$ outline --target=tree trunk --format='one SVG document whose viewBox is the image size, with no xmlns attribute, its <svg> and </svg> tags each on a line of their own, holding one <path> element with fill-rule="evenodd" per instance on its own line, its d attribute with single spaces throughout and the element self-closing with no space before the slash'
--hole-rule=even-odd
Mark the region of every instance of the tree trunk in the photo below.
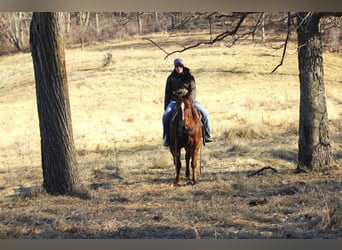
<svg viewBox="0 0 342 250">
<path fill-rule="evenodd" d="M 84 39 L 87 28 L 89 22 L 90 16 L 90 12 L 79 12 L 79 22 L 81 26 L 81 38 L 80 36 L 81 47 L 82 51 L 84 48 Z"/>
<path fill-rule="evenodd" d="M 142 13 L 138 12 L 136 13 L 137 15 L 137 33 L 140 34 L 142 33 L 142 16 L 141 18 Z"/>
<path fill-rule="evenodd" d="M 78 183 L 78 175 L 75 150 L 73 138 L 72 126 L 65 61 L 64 41 L 61 30 L 63 15 L 62 13 L 48 13 L 40 12 L 33 14 L 30 30 L 30 42 L 33 61 L 36 84 L 37 106 L 38 110 L 41 142 L 41 148 L 43 175 L 43 186 L 47 192 L 54 194 L 71 194 Z"/>
<path fill-rule="evenodd" d="M 262 43 L 264 43 L 266 39 L 265 36 L 265 13 L 263 13 L 262 16 L 261 28 L 262 38 Z"/>
<path fill-rule="evenodd" d="M 297 18 L 298 27 L 297 31 L 298 37 L 298 56 L 299 66 L 300 88 L 300 108 L 299 131 L 298 170 L 321 170 L 329 168 L 333 162 L 329 134 L 327 109 L 324 85 L 324 79 L 322 51 L 322 42 L 319 30 L 319 16 L 314 14 L 302 13 L 298 13 Z"/>
<path fill-rule="evenodd" d="M 23 12 L 18 12 L 18 35 L 19 45 L 21 49 L 23 49 L 24 39 L 24 34 L 23 25 L 24 27 L 23 20 Z"/>
<path fill-rule="evenodd" d="M 69 33 L 70 32 L 71 22 L 70 12 L 66 12 L 65 14 L 66 18 L 66 33 Z"/>
<path fill-rule="evenodd" d="M 97 39 L 100 34 L 99 21 L 99 16 L 98 12 L 95 12 L 95 19 L 96 33 Z"/>
</svg>

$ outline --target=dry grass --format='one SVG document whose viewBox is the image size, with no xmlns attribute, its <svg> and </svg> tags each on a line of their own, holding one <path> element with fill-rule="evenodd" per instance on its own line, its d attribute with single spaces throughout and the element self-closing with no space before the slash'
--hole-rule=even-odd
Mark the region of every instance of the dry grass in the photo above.
<svg viewBox="0 0 342 250">
<path fill-rule="evenodd" d="M 324 54 L 326 91 L 332 143 L 337 165 L 329 171 L 324 173 L 295 175 L 298 131 L 299 89 L 296 48 L 291 44 L 284 65 L 274 74 L 268 74 L 279 61 L 281 52 L 258 45 L 240 45 L 229 49 L 219 44 L 209 47 L 200 47 L 180 55 L 195 74 L 198 87 L 198 99 L 206 108 L 209 113 L 215 142 L 202 148 L 200 184 L 196 186 L 173 187 L 174 169 L 170 152 L 161 146 L 161 121 L 165 80 L 172 67 L 172 58 L 165 61 L 162 52 L 144 40 L 139 39 L 93 45 L 84 50 L 74 49 L 67 50 L 66 55 L 74 135 L 82 184 L 80 188 L 81 197 L 51 196 L 45 193 L 41 186 L 42 181 L 39 136 L 32 62 L 30 54 L 21 54 L 0 58 L 0 134 L 0 238 L 342 238 L 341 192 L 342 134 L 341 120 L 342 88 L 340 75 L 342 63 L 341 54 Z M 176 48 L 176 41 L 181 43 L 190 36 L 162 37 L 154 37 L 169 50 Z M 279 172 L 264 171 L 262 175 L 247 177 L 251 172 L 270 165 Z M 113 56 L 112 63 L 104 67 L 103 61 L 109 51 Z"/>
</svg>

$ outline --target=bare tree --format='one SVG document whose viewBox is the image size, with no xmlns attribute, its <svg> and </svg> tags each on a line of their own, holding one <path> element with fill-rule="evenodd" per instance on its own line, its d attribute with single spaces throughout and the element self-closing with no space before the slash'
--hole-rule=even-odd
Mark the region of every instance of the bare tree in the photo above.
<svg viewBox="0 0 342 250">
<path fill-rule="evenodd" d="M 96 32 L 96 36 L 99 36 L 100 34 L 99 18 L 99 13 L 97 12 L 95 12 L 95 24 Z"/>
<path fill-rule="evenodd" d="M 325 94 L 324 77 L 322 50 L 322 40 L 319 28 L 320 18 L 327 14 L 321 13 L 296 13 L 298 41 L 298 58 L 300 85 L 299 143 L 298 160 L 298 170 L 316 170 L 325 169 L 329 167 L 333 161 L 329 132 L 329 124 Z"/>
<path fill-rule="evenodd" d="M 79 24 L 81 28 L 80 40 L 81 44 L 81 48 L 83 51 L 84 47 L 84 41 L 85 35 L 89 22 L 90 16 L 90 12 L 79 12 L 78 14 L 79 20 Z"/>
<path fill-rule="evenodd" d="M 66 27 L 66 33 L 69 33 L 70 32 L 71 24 L 71 16 L 70 12 L 65 12 L 65 16 L 66 22 L 65 21 Z"/>
<path fill-rule="evenodd" d="M 140 34 L 142 33 L 142 14 L 144 13 L 138 12 L 136 13 L 137 17 L 137 33 Z"/>
<path fill-rule="evenodd" d="M 320 20 L 320 30 L 322 34 L 323 32 L 324 47 L 324 51 L 337 52 L 341 51 L 342 45 L 342 18 L 340 17 L 332 16 L 328 16 L 323 18 Z M 325 42 L 328 41 L 328 43 Z"/>
<path fill-rule="evenodd" d="M 40 130 L 43 176 L 43 186 L 49 193 L 58 194 L 70 194 L 74 192 L 78 183 L 78 174 L 72 127 L 67 78 L 65 60 L 65 51 L 62 30 L 64 26 L 63 19 L 63 13 L 45 12 L 38 12 L 33 14 L 30 30 L 30 41 L 36 84 L 36 91 Z"/>
<path fill-rule="evenodd" d="M 5 12 L 0 14 L 0 19 L 2 19 L 2 22 L 0 22 L 0 32 L 18 51 L 22 51 L 23 50 L 27 47 L 28 43 L 28 38 L 29 32 L 28 25 L 27 25 L 29 18 L 30 20 L 31 13 L 23 12 Z"/>
</svg>

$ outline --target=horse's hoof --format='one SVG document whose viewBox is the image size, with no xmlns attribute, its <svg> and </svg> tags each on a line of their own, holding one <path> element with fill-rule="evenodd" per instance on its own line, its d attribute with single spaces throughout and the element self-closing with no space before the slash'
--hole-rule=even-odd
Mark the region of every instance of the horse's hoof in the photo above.
<svg viewBox="0 0 342 250">
<path fill-rule="evenodd" d="M 179 182 L 175 181 L 174 184 L 174 186 L 180 186 L 180 182 L 178 181 Z"/>
</svg>

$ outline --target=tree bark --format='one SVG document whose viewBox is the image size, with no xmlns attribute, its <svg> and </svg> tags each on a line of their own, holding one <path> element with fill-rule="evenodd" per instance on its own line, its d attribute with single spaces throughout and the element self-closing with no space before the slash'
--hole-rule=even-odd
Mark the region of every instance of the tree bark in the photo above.
<svg viewBox="0 0 342 250">
<path fill-rule="evenodd" d="M 71 117 L 66 71 L 65 60 L 64 40 L 62 35 L 63 13 L 48 13 L 40 12 L 33 14 L 30 30 L 30 41 L 36 84 L 37 107 L 38 109 L 41 143 L 41 149 L 43 176 L 43 186 L 47 192 L 54 194 L 69 194 L 73 192 L 78 182 L 78 175 L 76 157 L 73 137 Z"/>
<path fill-rule="evenodd" d="M 320 16 L 316 14 L 302 13 L 298 13 L 297 18 L 298 26 L 297 30 L 298 38 L 298 57 L 299 67 L 300 89 L 299 141 L 298 162 L 297 169 L 314 170 L 321 170 L 329 168 L 332 164 L 333 160 L 329 135 L 328 118 L 324 82 L 323 62 L 322 53 L 322 41 L 319 29 L 319 24 Z"/>
</svg>

